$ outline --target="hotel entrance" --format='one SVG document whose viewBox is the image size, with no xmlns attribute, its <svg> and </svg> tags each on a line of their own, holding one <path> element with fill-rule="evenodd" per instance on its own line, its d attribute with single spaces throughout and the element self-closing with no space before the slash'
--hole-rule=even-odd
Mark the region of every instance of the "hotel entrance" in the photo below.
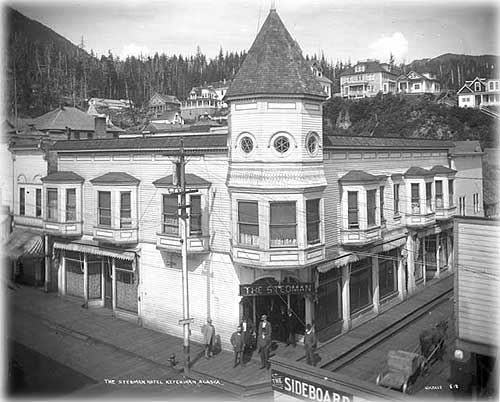
<svg viewBox="0 0 500 402">
<path fill-rule="evenodd" d="M 286 341 L 286 332 L 287 312 L 289 308 L 293 315 L 295 321 L 297 334 L 304 334 L 305 320 L 305 294 L 312 292 L 312 284 L 299 283 L 296 279 L 287 277 L 283 282 L 279 282 L 273 278 L 263 278 L 250 285 L 240 285 L 240 295 L 244 296 L 242 299 L 242 314 L 252 320 L 257 326 L 262 314 L 266 314 L 272 326 L 272 339 L 283 342 Z"/>
</svg>

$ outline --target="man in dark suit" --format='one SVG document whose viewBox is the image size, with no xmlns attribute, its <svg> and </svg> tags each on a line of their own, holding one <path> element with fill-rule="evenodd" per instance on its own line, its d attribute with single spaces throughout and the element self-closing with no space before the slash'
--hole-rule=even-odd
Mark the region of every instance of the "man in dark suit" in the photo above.
<svg viewBox="0 0 500 402">
<path fill-rule="evenodd" d="M 311 326 L 311 324 L 307 324 L 304 339 L 304 345 L 306 353 L 306 358 L 307 364 L 315 366 L 316 365 L 315 356 L 315 352 L 317 345 L 317 340 L 314 332 Z"/>
<path fill-rule="evenodd" d="M 256 341 L 255 336 L 254 328 L 252 320 L 245 315 L 244 315 L 243 319 L 240 324 L 245 345 L 244 347 L 242 364 L 244 364 L 250 356 L 252 350 L 256 347 L 255 342 Z"/>
<path fill-rule="evenodd" d="M 261 315 L 261 322 L 259 323 L 257 344 L 257 348 L 261 358 L 261 369 L 265 368 L 269 368 L 268 364 L 269 353 L 271 345 L 271 341 L 272 329 L 270 322 L 267 321 L 267 315 Z"/>
<path fill-rule="evenodd" d="M 291 309 L 288 309 L 288 312 L 286 316 L 286 346 L 289 346 L 291 343 L 295 348 L 296 346 L 296 330 L 297 324 L 296 319 Z"/>
<path fill-rule="evenodd" d="M 232 344 L 235 355 L 234 365 L 233 368 L 237 366 L 241 361 L 242 363 L 242 354 L 245 346 L 241 328 L 242 327 L 238 326 L 237 331 L 233 333 L 230 339 L 231 344 Z"/>
</svg>

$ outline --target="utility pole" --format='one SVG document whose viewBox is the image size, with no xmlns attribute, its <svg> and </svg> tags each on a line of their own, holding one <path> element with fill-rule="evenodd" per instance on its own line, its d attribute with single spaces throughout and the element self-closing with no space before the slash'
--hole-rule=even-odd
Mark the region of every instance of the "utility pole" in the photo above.
<svg viewBox="0 0 500 402">
<path fill-rule="evenodd" d="M 183 305 L 183 340 L 184 374 L 189 376 L 190 372 L 190 345 L 189 341 L 190 329 L 189 325 L 190 321 L 189 312 L 188 270 L 187 261 L 187 228 L 188 230 L 187 220 L 188 216 L 187 211 L 188 205 L 186 205 L 185 157 L 184 152 L 183 140 L 181 137 L 180 155 L 178 165 L 176 171 L 179 169 L 180 182 L 180 203 L 179 208 L 180 212 L 181 232 L 181 249 L 182 271 L 182 283 Z"/>
</svg>

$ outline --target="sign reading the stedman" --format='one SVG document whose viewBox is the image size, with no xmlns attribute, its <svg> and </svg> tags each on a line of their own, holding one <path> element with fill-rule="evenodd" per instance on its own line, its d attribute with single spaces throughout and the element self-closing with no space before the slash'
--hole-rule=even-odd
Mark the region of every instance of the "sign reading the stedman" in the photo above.
<svg viewBox="0 0 500 402">
<path fill-rule="evenodd" d="M 313 293 L 314 285 L 313 283 L 302 283 L 300 283 L 286 284 L 277 283 L 279 284 L 259 285 L 240 285 L 240 296 L 263 296 L 295 294 L 308 294 Z"/>
<path fill-rule="evenodd" d="M 308 401 L 325 402 L 354 402 L 354 396 L 343 391 L 337 390 L 327 386 L 316 383 L 281 372 L 274 369 L 272 371 L 272 386 L 273 390 L 284 394 L 290 395 L 296 398 Z"/>
</svg>

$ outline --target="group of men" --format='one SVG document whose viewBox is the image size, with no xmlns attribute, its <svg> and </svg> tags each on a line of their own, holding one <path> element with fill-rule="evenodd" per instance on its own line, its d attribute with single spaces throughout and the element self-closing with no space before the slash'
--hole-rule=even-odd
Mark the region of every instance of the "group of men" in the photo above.
<svg viewBox="0 0 500 402">
<path fill-rule="evenodd" d="M 270 365 L 268 360 L 272 342 L 272 325 L 267 319 L 267 315 L 263 314 L 260 321 L 257 332 L 254 332 L 252 323 L 245 317 L 232 335 L 230 341 L 233 347 L 235 357 L 233 368 L 240 364 L 244 365 L 245 357 L 252 347 L 254 334 L 256 337 L 256 349 L 260 355 L 261 363 L 260 369 L 269 369 Z M 314 354 L 317 344 L 316 337 L 310 324 L 307 324 L 304 339 L 307 363 L 311 365 L 315 365 L 315 359 Z M 291 317 L 285 322 L 286 338 L 286 346 L 292 345 L 296 347 L 296 338 L 295 334 L 296 326 L 292 314 L 293 314 L 289 309 L 288 314 Z"/>
</svg>

